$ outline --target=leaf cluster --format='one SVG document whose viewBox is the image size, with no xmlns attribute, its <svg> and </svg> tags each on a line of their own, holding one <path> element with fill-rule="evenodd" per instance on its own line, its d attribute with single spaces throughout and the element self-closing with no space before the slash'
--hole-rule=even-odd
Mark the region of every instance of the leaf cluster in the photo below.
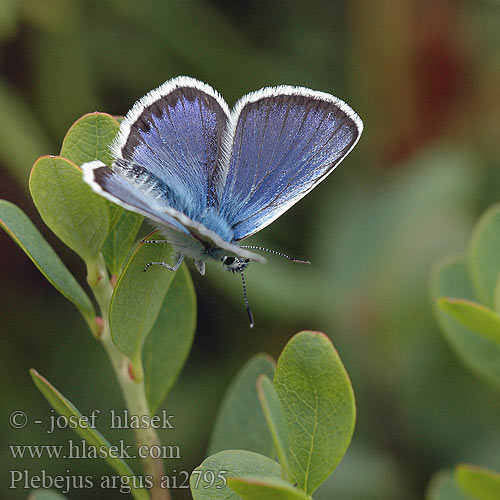
<svg viewBox="0 0 500 500">
<path fill-rule="evenodd" d="M 344 455 L 352 437 L 355 421 L 355 408 L 354 395 L 348 376 L 336 351 L 328 337 L 320 332 L 303 331 L 297 334 L 286 345 L 277 362 L 265 355 L 257 355 L 243 367 L 228 390 L 220 409 L 209 445 L 209 456 L 192 474 L 190 484 L 194 500 L 208 500 L 216 498 L 254 500 L 263 499 L 306 500 L 334 470 Z M 218 480 L 212 481 L 213 474 Z"/>
<path fill-rule="evenodd" d="M 55 288 L 77 307 L 96 338 L 107 350 L 129 409 L 144 397 L 146 407 L 135 406 L 149 415 L 155 413 L 178 377 L 192 345 L 196 318 L 196 300 L 190 276 L 184 263 L 175 274 L 155 265 L 144 274 L 144 265 L 152 261 L 168 261 L 172 249 L 166 244 L 135 244 L 143 217 L 118 207 L 96 194 L 82 180 L 81 164 L 98 159 L 110 166 L 109 145 L 117 133 L 118 121 L 104 113 L 90 113 L 78 120 L 66 133 L 59 156 L 43 156 L 34 163 L 29 182 L 30 193 L 43 220 L 56 236 L 83 259 L 87 270 L 87 283 L 94 297 L 89 295 L 22 210 L 8 201 L 0 200 L 0 221 L 2 226 Z M 355 405 L 353 389 L 339 356 L 326 334 L 304 331 L 291 338 L 276 362 L 267 355 L 257 355 L 244 366 L 227 392 L 215 424 L 206 460 L 191 475 L 190 486 L 194 500 L 222 498 L 231 499 L 307 499 L 335 469 L 345 453 L 352 437 L 355 421 Z M 91 445 L 109 450 L 112 446 L 99 431 L 85 424 L 77 407 L 33 368 L 30 373 L 37 388 L 59 414 L 79 422 L 75 432 Z M 110 453 L 105 460 L 121 477 L 135 474 L 126 462 Z M 36 491 L 31 498 L 62 498 L 57 492 Z M 150 498 L 146 489 L 132 488 L 131 495 L 140 500 Z"/>
<path fill-rule="evenodd" d="M 500 391 L 500 205 L 494 205 L 483 214 L 474 228 L 467 253 L 463 255 L 452 255 L 444 258 L 435 265 L 431 278 L 431 297 L 434 305 L 436 317 L 447 340 L 467 366 Z M 490 470 L 466 464 L 462 464 L 456 467 L 453 473 L 444 471 L 435 477 L 429 488 L 428 496 L 429 500 L 492 500 L 500 498 L 500 474 Z"/>
<path fill-rule="evenodd" d="M 66 134 L 59 156 L 41 156 L 33 166 L 29 181 L 30 194 L 43 220 L 56 236 L 83 259 L 87 270 L 87 283 L 93 293 L 93 300 L 38 230 L 20 208 L 5 200 L 0 200 L 0 224 L 55 288 L 78 308 L 94 336 L 106 345 L 108 353 L 118 372 L 123 368 L 143 390 L 147 399 L 146 413 L 154 413 L 175 382 L 191 348 L 196 323 L 196 299 L 190 276 L 184 265 L 175 273 L 153 268 L 149 273 L 141 273 L 146 263 L 155 260 L 168 260 L 171 249 L 169 245 L 155 245 L 141 244 L 133 249 L 143 218 L 111 203 L 93 192 L 83 181 L 80 166 L 85 162 L 99 159 L 110 166 L 109 145 L 120 127 L 116 119 L 106 113 L 90 113 L 77 120 Z M 81 414 L 75 406 L 33 369 L 31 374 L 36 386 L 60 415 L 77 417 Z M 109 447 L 109 443 L 97 430 L 79 426 L 75 431 L 92 445 Z M 121 475 L 133 475 L 132 469 L 120 458 L 108 458 L 108 463 Z M 149 497 L 145 490 L 132 490 L 133 496 L 139 499 Z"/>
</svg>

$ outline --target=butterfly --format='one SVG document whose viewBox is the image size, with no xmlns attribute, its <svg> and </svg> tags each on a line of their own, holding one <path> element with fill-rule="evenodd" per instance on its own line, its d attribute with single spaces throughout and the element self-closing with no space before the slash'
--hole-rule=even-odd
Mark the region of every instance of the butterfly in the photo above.
<svg viewBox="0 0 500 500">
<path fill-rule="evenodd" d="M 201 275 L 205 273 L 205 260 L 212 259 L 220 261 L 224 269 L 241 273 L 245 302 L 252 327 L 253 319 L 248 303 L 243 272 L 251 261 L 266 263 L 266 258 L 250 250 L 264 250 L 298 262 L 306 262 L 260 247 L 239 245 L 239 242 L 268 226 L 328 176 L 355 146 L 363 130 L 362 120 L 346 103 L 332 95 L 302 87 L 288 86 L 267 87 L 243 96 L 231 110 L 219 93 L 210 86 L 193 78 L 181 76 L 167 81 L 137 101 L 120 124 L 119 131 L 111 146 L 112 168 L 97 160 L 82 165 L 83 177 L 93 190 L 116 204 L 145 216 L 157 226 L 166 239 L 146 241 L 156 243 L 169 242 L 177 255 L 176 263 L 154 262 L 147 264 L 144 271 L 152 265 L 161 265 L 173 271 L 177 270 L 185 257 L 192 258 Z"/>
</svg>

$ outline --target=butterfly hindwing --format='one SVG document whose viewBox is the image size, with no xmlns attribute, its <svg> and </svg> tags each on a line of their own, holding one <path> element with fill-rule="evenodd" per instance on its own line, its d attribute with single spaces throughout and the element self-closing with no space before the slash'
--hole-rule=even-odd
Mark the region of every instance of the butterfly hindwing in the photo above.
<svg viewBox="0 0 500 500">
<path fill-rule="evenodd" d="M 236 105 L 232 113 L 225 141 L 230 145 L 231 152 L 227 160 L 220 204 L 221 210 L 233 228 L 236 241 L 248 237 L 269 224 L 304 196 L 331 172 L 355 145 L 362 130 L 362 122 L 353 110 L 342 101 L 328 94 L 298 87 L 284 87 L 266 88 L 243 97 Z"/>
<path fill-rule="evenodd" d="M 93 161 L 82 165 L 84 179 L 92 188 L 96 192 L 114 203 L 127 209 L 138 213 L 147 217 L 160 225 L 169 226 L 178 231 L 184 233 L 188 233 L 187 229 L 177 220 L 166 213 L 160 203 L 152 196 L 150 200 L 137 188 L 137 184 L 141 182 L 138 180 L 142 177 L 142 185 L 154 182 L 150 178 L 148 172 L 137 166 L 136 183 L 132 183 L 128 178 L 120 175 L 100 161 Z M 161 190 L 161 185 L 152 190 L 156 189 Z"/>
<path fill-rule="evenodd" d="M 174 244 L 178 251 L 185 255 L 198 259 L 205 252 L 206 248 L 215 248 L 220 249 L 222 255 L 231 255 L 263 263 L 267 260 L 262 256 L 225 241 L 216 233 L 210 230 L 200 223 L 191 219 L 184 214 L 155 200 L 146 200 L 138 191 L 136 186 L 101 162 L 96 161 L 83 164 L 84 179 L 95 191 L 114 203 L 145 216 L 157 223 L 167 237 L 168 241 Z M 137 166 L 137 174 L 142 180 L 143 186 L 154 182 L 149 178 L 151 174 Z M 153 185 L 151 191 L 160 190 L 163 188 Z"/>
</svg>

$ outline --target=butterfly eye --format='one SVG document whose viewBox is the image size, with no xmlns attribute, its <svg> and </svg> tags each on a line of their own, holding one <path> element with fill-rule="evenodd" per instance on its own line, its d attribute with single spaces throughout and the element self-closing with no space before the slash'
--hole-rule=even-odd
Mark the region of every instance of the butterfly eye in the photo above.
<svg viewBox="0 0 500 500">
<path fill-rule="evenodd" d="M 230 265 L 234 264 L 235 260 L 236 260 L 235 257 L 231 256 L 227 256 L 223 258 L 223 264 L 226 265 L 230 266 Z"/>
</svg>

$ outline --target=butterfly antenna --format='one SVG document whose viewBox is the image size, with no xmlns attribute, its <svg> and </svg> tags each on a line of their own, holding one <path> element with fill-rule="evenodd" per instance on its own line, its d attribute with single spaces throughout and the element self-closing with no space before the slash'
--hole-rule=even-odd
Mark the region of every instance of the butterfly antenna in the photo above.
<svg viewBox="0 0 500 500">
<path fill-rule="evenodd" d="M 244 275 L 243 270 L 240 270 L 240 274 L 242 279 L 243 292 L 244 300 L 249 321 L 250 328 L 254 328 L 254 320 L 247 296 L 246 288 L 246 284 Z"/>
<path fill-rule="evenodd" d="M 244 248 L 258 250 L 267 252 L 284 258 L 293 262 L 304 264 L 311 264 L 311 262 L 307 260 L 300 259 L 291 257 L 281 252 L 273 250 L 258 246 L 250 246 L 252 245 L 244 246 L 242 244 L 241 248 Z"/>
</svg>

